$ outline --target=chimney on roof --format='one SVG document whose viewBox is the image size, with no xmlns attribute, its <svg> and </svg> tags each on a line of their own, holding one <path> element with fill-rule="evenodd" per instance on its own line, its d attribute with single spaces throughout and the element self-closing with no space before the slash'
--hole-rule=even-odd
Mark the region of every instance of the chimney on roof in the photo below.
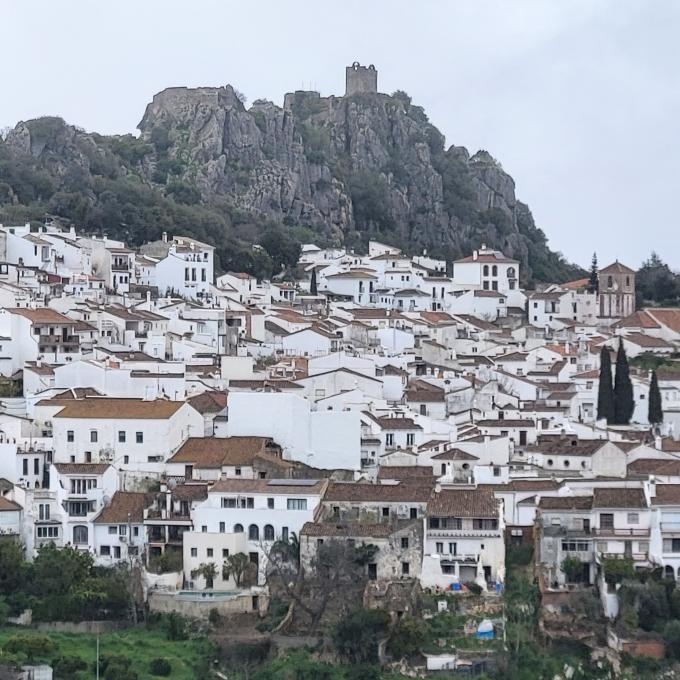
<svg viewBox="0 0 680 680">
<path fill-rule="evenodd" d="M 474 250 L 473 253 L 472 257 L 475 262 L 478 258 L 478 250 Z"/>
<path fill-rule="evenodd" d="M 654 448 L 657 450 L 662 450 L 662 437 L 658 435 L 656 435 L 654 441 Z"/>
<path fill-rule="evenodd" d="M 162 234 L 162 241 L 166 243 L 168 240 L 168 236 L 167 231 L 163 231 Z"/>
<path fill-rule="evenodd" d="M 441 484 L 437 483 L 436 483 L 434 488 L 434 492 L 437 494 L 439 494 L 440 493 L 442 489 Z"/>
</svg>

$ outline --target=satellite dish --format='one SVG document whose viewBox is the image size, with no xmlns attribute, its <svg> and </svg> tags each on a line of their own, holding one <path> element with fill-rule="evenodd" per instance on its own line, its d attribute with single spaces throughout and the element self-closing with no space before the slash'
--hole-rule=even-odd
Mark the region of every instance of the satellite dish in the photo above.
<svg viewBox="0 0 680 680">
<path fill-rule="evenodd" d="M 104 506 L 108 506 L 110 504 L 111 500 L 111 499 L 108 495 L 104 495 L 102 500 Z"/>
<path fill-rule="evenodd" d="M 172 479 L 169 479 L 167 484 L 170 489 L 173 490 L 175 489 L 177 485 L 177 480 L 174 478 L 170 478 Z"/>
</svg>

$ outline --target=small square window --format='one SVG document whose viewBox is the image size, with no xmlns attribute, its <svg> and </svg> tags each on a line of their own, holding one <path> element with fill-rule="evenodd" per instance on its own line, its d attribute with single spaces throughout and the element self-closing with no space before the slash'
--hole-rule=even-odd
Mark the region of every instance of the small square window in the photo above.
<svg viewBox="0 0 680 680">
<path fill-rule="evenodd" d="M 267 505 L 268 509 L 274 509 L 274 498 L 268 498 L 267 501 Z"/>
<path fill-rule="evenodd" d="M 627 523 L 630 524 L 639 524 L 639 513 L 627 513 Z"/>
<path fill-rule="evenodd" d="M 206 555 L 208 557 L 213 557 L 213 548 L 207 548 Z"/>
<path fill-rule="evenodd" d="M 197 557 L 197 548 L 193 547 L 191 549 L 191 557 Z"/>
<path fill-rule="evenodd" d="M 138 444 L 142 444 L 144 441 L 144 437 L 143 432 L 136 432 L 136 443 Z"/>
<path fill-rule="evenodd" d="M 401 545 L 402 549 L 408 549 L 409 545 L 409 541 L 408 537 L 402 537 L 401 540 Z"/>
<path fill-rule="evenodd" d="M 119 431 L 118 434 L 118 442 L 121 443 L 125 443 L 126 441 L 126 432 L 124 431 Z"/>
<path fill-rule="evenodd" d="M 222 548 L 222 557 L 225 558 L 229 557 L 229 549 L 224 548 L 223 550 Z"/>
</svg>

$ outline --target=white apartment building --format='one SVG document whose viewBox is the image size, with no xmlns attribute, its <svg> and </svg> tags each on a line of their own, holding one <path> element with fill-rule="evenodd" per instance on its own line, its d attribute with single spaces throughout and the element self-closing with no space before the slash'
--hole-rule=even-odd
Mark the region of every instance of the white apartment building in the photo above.
<svg viewBox="0 0 680 680">
<path fill-rule="evenodd" d="M 55 403 L 62 407 L 53 418 L 54 460 L 59 463 L 107 462 L 122 471 L 126 487 L 137 477 L 158 476 L 164 471 L 165 462 L 180 445 L 190 436 L 202 436 L 204 429 L 203 417 L 186 402 L 178 401 L 123 398 L 92 397 Z"/>
</svg>

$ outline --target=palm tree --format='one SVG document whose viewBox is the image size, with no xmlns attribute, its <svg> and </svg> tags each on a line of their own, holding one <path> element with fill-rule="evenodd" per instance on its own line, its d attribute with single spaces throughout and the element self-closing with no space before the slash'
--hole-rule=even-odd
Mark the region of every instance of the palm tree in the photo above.
<svg viewBox="0 0 680 680">
<path fill-rule="evenodd" d="M 206 583 L 205 589 L 212 589 L 214 584 L 214 580 L 218 573 L 217 566 L 212 562 L 207 563 L 202 563 L 195 569 L 191 571 L 192 580 L 200 576 L 204 578 Z"/>
<path fill-rule="evenodd" d="M 227 580 L 233 576 L 237 588 L 240 588 L 245 574 L 250 565 L 250 558 L 244 553 L 240 552 L 238 553 L 230 554 L 224 561 L 222 569 L 222 576 L 224 580 Z"/>
</svg>

